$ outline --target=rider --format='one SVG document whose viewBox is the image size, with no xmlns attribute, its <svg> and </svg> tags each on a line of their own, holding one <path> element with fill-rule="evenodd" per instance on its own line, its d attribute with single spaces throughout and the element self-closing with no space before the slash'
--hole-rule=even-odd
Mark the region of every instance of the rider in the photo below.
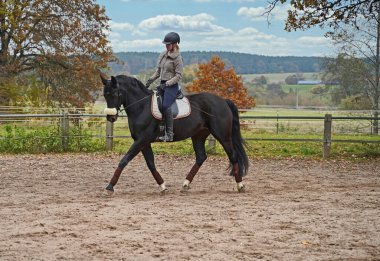
<svg viewBox="0 0 380 261">
<path fill-rule="evenodd" d="M 178 82 L 182 79 L 183 65 L 183 61 L 179 49 L 180 37 L 178 33 L 174 32 L 169 32 L 171 33 L 166 34 L 162 43 L 166 45 L 166 51 L 162 52 L 159 57 L 157 63 L 157 68 L 154 74 L 147 81 L 146 85 L 147 89 L 156 79 L 160 78 L 161 82 L 160 88 L 163 90 L 163 102 L 162 106 L 163 116 L 165 122 L 166 128 L 165 135 L 159 138 L 159 140 L 164 141 L 172 141 L 174 136 L 173 129 L 173 116 L 171 106 L 174 103 L 179 90 Z"/>
</svg>

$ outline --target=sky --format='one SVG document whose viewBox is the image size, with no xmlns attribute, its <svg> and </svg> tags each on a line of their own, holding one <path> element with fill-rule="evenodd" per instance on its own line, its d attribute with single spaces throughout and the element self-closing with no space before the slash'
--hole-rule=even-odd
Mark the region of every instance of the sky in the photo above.
<svg viewBox="0 0 380 261">
<path fill-rule="evenodd" d="M 262 16 L 268 2 L 264 0 L 97 0 L 98 4 L 106 8 L 106 15 L 110 18 L 110 30 L 108 36 L 114 52 L 147 51 L 159 52 L 165 49 L 162 41 L 166 33 L 174 31 L 180 35 L 181 39 L 180 47 L 181 51 L 227 51 L 272 56 L 332 56 L 333 48 L 329 40 L 324 37 L 324 32 L 319 27 L 303 31 L 289 32 L 284 31 L 287 6 L 282 4 L 274 9 L 269 25 L 266 16 Z"/>
</svg>

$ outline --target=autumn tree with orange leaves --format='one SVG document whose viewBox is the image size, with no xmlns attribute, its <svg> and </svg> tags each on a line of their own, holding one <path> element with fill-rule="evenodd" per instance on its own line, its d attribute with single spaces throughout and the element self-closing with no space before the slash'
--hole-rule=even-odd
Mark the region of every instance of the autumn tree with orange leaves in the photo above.
<svg viewBox="0 0 380 261">
<path fill-rule="evenodd" d="M 45 100 L 56 105 L 79 106 L 84 106 L 86 102 L 94 101 L 94 94 L 100 87 L 99 70 L 107 67 L 107 63 L 112 56 L 112 52 L 108 42 L 106 33 L 109 27 L 108 23 L 109 19 L 106 14 L 104 8 L 100 6 L 93 0 L 0 0 L 0 104 L 8 104 L 14 100 L 22 101 L 28 88 L 39 88 L 40 93 L 45 96 Z"/>
<path fill-rule="evenodd" d="M 227 69 L 225 68 L 225 64 L 222 59 L 218 56 L 213 56 L 209 62 L 201 64 L 199 64 L 198 70 L 196 73 L 196 77 L 187 87 L 187 91 L 191 93 L 198 92 L 207 92 L 215 94 L 220 96 L 224 98 L 232 100 L 236 105 L 239 109 L 246 108 L 250 108 L 255 107 L 255 99 L 249 96 L 246 88 L 243 84 L 241 77 L 237 76 L 233 68 Z"/>
</svg>

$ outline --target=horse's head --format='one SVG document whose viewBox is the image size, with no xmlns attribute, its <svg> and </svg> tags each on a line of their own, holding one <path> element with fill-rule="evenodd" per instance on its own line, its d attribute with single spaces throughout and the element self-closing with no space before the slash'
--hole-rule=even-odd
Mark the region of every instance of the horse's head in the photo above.
<svg viewBox="0 0 380 261">
<path fill-rule="evenodd" d="M 122 103 L 122 93 L 116 78 L 113 75 L 110 80 L 106 79 L 101 75 L 101 79 L 104 85 L 103 92 L 107 105 L 107 107 L 104 111 L 107 117 L 107 120 L 111 122 L 115 122 L 117 119 Z"/>
</svg>

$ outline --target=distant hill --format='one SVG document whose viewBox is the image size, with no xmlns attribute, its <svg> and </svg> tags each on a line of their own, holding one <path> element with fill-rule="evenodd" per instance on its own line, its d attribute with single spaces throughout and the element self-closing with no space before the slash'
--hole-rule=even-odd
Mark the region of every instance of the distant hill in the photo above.
<svg viewBox="0 0 380 261">
<path fill-rule="evenodd" d="M 228 67 L 233 67 L 237 74 L 258 74 L 271 73 L 320 72 L 324 57 L 308 57 L 286 56 L 268 56 L 229 52 L 210 52 L 192 51 L 190 52 L 181 52 L 185 66 L 196 63 L 204 63 L 210 60 L 211 57 L 216 55 L 221 57 Z M 110 64 L 113 74 L 125 73 L 138 74 L 148 70 L 154 69 L 156 64 L 159 53 L 151 52 L 119 52 L 114 55 L 122 62 L 116 63 L 114 62 Z"/>
</svg>

